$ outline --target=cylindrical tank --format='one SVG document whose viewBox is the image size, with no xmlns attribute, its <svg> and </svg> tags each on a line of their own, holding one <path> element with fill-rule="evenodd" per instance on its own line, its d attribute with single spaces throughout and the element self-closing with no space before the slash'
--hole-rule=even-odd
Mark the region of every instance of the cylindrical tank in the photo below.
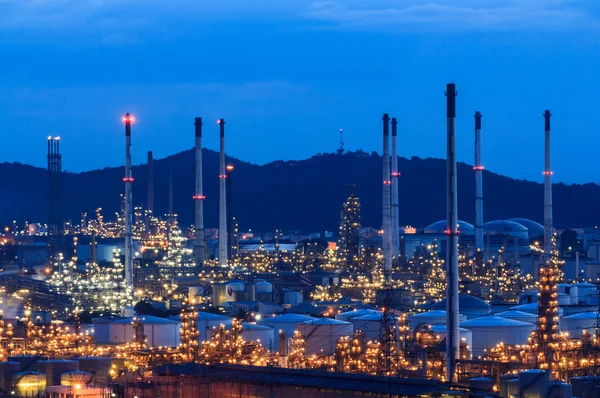
<svg viewBox="0 0 600 398">
<path fill-rule="evenodd" d="M 477 377 L 469 380 L 469 387 L 475 389 L 484 391 L 488 391 L 488 392 L 492 390 L 494 385 L 494 380 L 489 378 L 483 377 Z"/>
<path fill-rule="evenodd" d="M 94 375 L 88 372 L 78 371 L 68 372 L 62 373 L 60 377 L 62 386 L 84 386 L 92 382 Z"/>
<path fill-rule="evenodd" d="M 571 299 L 570 295 L 563 293 L 559 293 L 558 296 L 558 304 L 561 305 L 570 305 L 571 303 Z"/>
<path fill-rule="evenodd" d="M 460 327 L 459 330 L 459 338 L 461 343 L 465 343 L 469 348 L 470 355 L 472 355 L 473 345 L 473 334 L 471 330 Z M 446 338 L 447 330 L 445 325 L 433 325 L 430 329 L 439 339 L 440 341 Z M 472 359 L 470 358 L 462 358 L 465 359 Z"/>
<path fill-rule="evenodd" d="M 81 371 L 89 373 L 93 375 L 93 381 L 94 385 L 99 386 L 105 386 L 109 384 L 110 378 L 110 372 L 112 364 L 112 358 L 108 357 L 78 357 L 79 364 L 79 368 Z"/>
<path fill-rule="evenodd" d="M 355 318 L 365 315 L 370 314 L 376 314 L 381 312 L 379 311 L 373 310 L 371 309 L 363 308 L 361 309 L 357 309 L 349 311 L 348 311 L 338 314 L 335 315 L 335 319 L 343 321 L 350 321 Z"/>
<path fill-rule="evenodd" d="M 121 312 L 122 317 L 128 318 L 130 317 L 134 317 L 135 315 L 135 311 L 132 306 L 124 306 Z"/>
<path fill-rule="evenodd" d="M 20 356 L 11 356 L 7 359 L 11 362 L 18 362 L 20 365 L 20 370 L 23 371 L 27 368 L 29 368 L 32 364 L 38 360 L 38 357 L 30 355 L 24 355 Z"/>
<path fill-rule="evenodd" d="M 10 391 L 12 383 L 13 375 L 21 371 L 20 362 L 0 362 L 0 387 L 5 391 Z"/>
<path fill-rule="evenodd" d="M 229 328 L 231 327 L 233 320 L 232 318 L 222 315 L 205 312 L 198 312 L 196 324 L 199 335 L 199 340 L 200 342 L 208 340 L 211 333 L 212 329 L 217 328 L 221 325 L 223 325 Z"/>
<path fill-rule="evenodd" d="M 519 372 L 518 381 L 519 379 L 519 398 L 546 398 L 548 392 L 550 380 L 550 374 L 549 372 L 537 369 L 528 370 Z"/>
<path fill-rule="evenodd" d="M 252 341 L 258 341 L 266 348 L 270 351 L 273 351 L 275 348 L 274 341 L 275 343 L 274 331 L 275 330 L 271 327 L 263 325 L 246 323 L 244 322 L 242 326 L 242 330 L 241 335 L 242 339 L 247 342 Z"/>
<path fill-rule="evenodd" d="M 509 319 L 536 324 L 538 320 L 537 315 L 532 313 L 528 312 L 514 310 L 510 310 L 494 314 L 497 316 L 504 318 Z"/>
<path fill-rule="evenodd" d="M 472 354 L 474 358 L 481 356 L 489 349 L 495 347 L 497 344 L 502 343 L 513 345 L 524 345 L 528 340 L 529 336 L 536 326 L 530 323 L 513 320 L 491 315 L 479 318 L 471 319 L 461 323 L 460 327 L 472 330 L 473 343 L 472 348 Z"/>
<path fill-rule="evenodd" d="M 517 378 L 508 380 L 506 384 L 507 388 L 507 393 L 506 398 L 521 398 L 519 394 L 519 380 L 520 379 Z"/>
<path fill-rule="evenodd" d="M 584 312 L 561 318 L 560 323 L 560 328 L 563 333 L 568 333 L 570 337 L 581 337 L 583 333 L 594 334 L 596 325 L 600 317 L 600 315 L 596 312 Z"/>
<path fill-rule="evenodd" d="M 371 313 L 367 313 L 361 316 L 349 319 L 353 326 L 353 330 L 359 330 L 363 332 L 365 337 L 365 341 L 374 341 L 379 339 L 381 334 L 381 330 L 383 319 L 383 313 L 378 311 L 371 311 Z"/>
<path fill-rule="evenodd" d="M 289 290 L 285 290 L 284 292 L 284 296 L 283 300 L 284 304 L 295 305 L 299 304 L 303 302 L 303 297 L 301 292 L 298 292 Z"/>
<path fill-rule="evenodd" d="M 500 397 L 504 398 L 508 398 L 508 382 L 511 380 L 517 380 L 518 383 L 518 379 L 517 375 L 511 374 L 506 374 L 508 375 L 504 375 L 500 376 L 499 387 L 499 393 Z"/>
<path fill-rule="evenodd" d="M 420 324 L 434 325 L 446 323 L 446 310 L 432 310 L 432 311 L 414 314 L 407 317 L 409 324 L 409 326 L 413 329 Z M 463 314 L 459 314 L 459 322 L 465 321 L 467 320 L 467 316 Z"/>
<path fill-rule="evenodd" d="M 28 371 L 26 372 L 20 372 L 13 375 L 13 384 L 15 384 L 15 395 L 23 397 L 32 397 L 40 395 L 44 393 L 46 389 L 46 375 L 39 372 Z"/>
<path fill-rule="evenodd" d="M 216 283 L 212 285 L 212 302 L 215 307 L 219 307 L 220 306 L 226 301 L 227 301 L 227 285 L 224 283 Z"/>
<path fill-rule="evenodd" d="M 572 385 L 567 383 L 561 382 L 553 382 L 550 386 L 550 396 L 553 398 L 572 398 Z"/>
<path fill-rule="evenodd" d="M 37 371 L 46 374 L 46 385 L 51 386 L 56 386 L 61 384 L 61 374 L 64 373 L 79 370 L 79 362 L 72 360 L 43 360 L 35 363 L 36 369 Z"/>
<path fill-rule="evenodd" d="M 289 340 L 296 330 L 298 323 L 314 319 L 317 319 L 312 317 L 298 314 L 286 314 L 263 319 L 257 323 L 259 324 L 271 327 L 274 329 L 274 347 L 279 347 L 279 331 L 283 331 L 285 335 Z"/>
<path fill-rule="evenodd" d="M 202 294 L 204 290 L 202 286 L 190 286 L 188 289 L 188 300 L 189 298 L 190 302 L 194 302 L 196 299 L 196 297 Z"/>
<path fill-rule="evenodd" d="M 237 297 L 239 293 L 243 293 L 245 290 L 245 285 L 243 282 L 239 281 L 231 281 L 226 284 L 226 298 L 225 300 L 229 302 L 238 301 Z"/>
<path fill-rule="evenodd" d="M 273 288 L 272 284 L 263 280 L 259 280 L 255 282 L 255 290 L 256 294 L 271 294 L 273 290 Z"/>
<path fill-rule="evenodd" d="M 338 340 L 343 337 L 347 337 L 353 335 L 353 327 L 351 323 L 328 318 L 320 318 L 298 323 L 297 330 L 304 336 L 306 345 L 306 355 L 318 355 L 329 356 L 334 354 Z"/>
<path fill-rule="evenodd" d="M 578 299 L 579 303 L 584 304 L 593 305 L 598 303 L 597 289 L 596 285 L 583 282 L 579 282 L 581 283 L 576 284 L 578 291 Z"/>
</svg>

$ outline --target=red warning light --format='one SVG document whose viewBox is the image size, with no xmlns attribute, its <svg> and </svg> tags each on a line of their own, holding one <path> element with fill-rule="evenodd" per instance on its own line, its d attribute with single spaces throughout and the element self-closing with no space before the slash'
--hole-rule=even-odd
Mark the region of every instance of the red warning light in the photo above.
<svg viewBox="0 0 600 398">
<path fill-rule="evenodd" d="M 125 123 L 134 123 L 135 121 L 135 117 L 133 115 L 125 114 L 127 115 L 123 116 L 122 121 Z"/>
</svg>

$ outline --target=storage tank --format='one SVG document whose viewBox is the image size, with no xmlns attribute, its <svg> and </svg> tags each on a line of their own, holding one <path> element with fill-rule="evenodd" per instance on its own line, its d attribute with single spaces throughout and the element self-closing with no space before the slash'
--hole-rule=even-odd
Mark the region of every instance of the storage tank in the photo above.
<svg viewBox="0 0 600 398">
<path fill-rule="evenodd" d="M 552 382 L 549 388 L 550 393 L 548 394 L 553 398 L 572 398 L 572 385 L 570 384 L 558 381 L 559 382 Z"/>
<path fill-rule="evenodd" d="M 475 389 L 488 392 L 492 390 L 494 385 L 494 380 L 489 378 L 483 377 L 477 377 L 469 380 L 469 387 Z"/>
<path fill-rule="evenodd" d="M 124 317 L 133 317 L 136 315 L 135 312 L 134 308 L 131 306 L 124 306 L 121 312 L 121 316 Z"/>
<path fill-rule="evenodd" d="M 523 322 L 492 315 L 468 320 L 460 323 L 460 327 L 470 329 L 472 333 L 473 342 L 472 347 L 472 356 L 476 358 L 483 355 L 487 349 L 493 348 L 499 343 L 522 345 L 526 343 L 531 332 L 535 329 L 535 325 L 527 322 Z"/>
<path fill-rule="evenodd" d="M 212 295 L 211 297 L 213 306 L 218 307 L 222 306 L 222 305 L 226 300 L 227 302 L 227 285 L 224 283 L 214 283 L 212 286 Z"/>
<path fill-rule="evenodd" d="M 596 285 L 583 282 L 579 282 L 581 283 L 576 284 L 578 291 L 578 297 L 579 303 L 584 304 L 593 305 L 598 304 L 598 295 Z"/>
<path fill-rule="evenodd" d="M 214 328 L 218 328 L 222 324 L 228 328 L 231 328 L 233 320 L 232 318 L 223 315 L 204 312 L 198 312 L 197 321 L 196 323 L 199 334 L 199 340 L 200 342 L 208 340 L 210 335 L 211 335 L 210 331 Z"/>
<path fill-rule="evenodd" d="M 520 379 L 516 378 L 515 379 L 511 379 L 507 381 L 506 386 L 507 384 L 507 394 L 506 398 L 521 398 L 519 392 L 519 380 Z"/>
<path fill-rule="evenodd" d="M 28 371 L 26 372 L 20 372 L 13 375 L 13 384 L 15 384 L 15 395 L 23 397 L 32 397 L 44 394 L 46 387 L 46 375 L 39 372 Z"/>
<path fill-rule="evenodd" d="M 600 384 L 600 378 L 592 376 L 574 376 L 570 380 L 572 387 L 572 392 L 573 396 L 582 398 L 585 397 L 597 398 L 600 394 L 598 394 L 600 390 L 596 389 L 595 386 Z M 593 395 L 595 391 L 596 395 Z"/>
<path fill-rule="evenodd" d="M 285 314 L 283 315 L 276 316 L 269 318 L 265 318 L 258 322 L 259 324 L 271 327 L 274 329 L 274 346 L 275 348 L 279 347 L 279 331 L 282 330 L 289 339 L 293 335 L 298 323 L 311 320 L 316 318 L 304 315 L 298 314 Z"/>
<path fill-rule="evenodd" d="M 445 324 L 447 318 L 445 310 L 433 310 L 428 312 L 414 314 L 407 317 L 408 322 L 411 329 L 413 329 L 417 326 L 421 324 L 433 325 L 440 324 Z M 459 322 L 465 321 L 467 320 L 467 316 L 463 314 L 459 314 Z"/>
<path fill-rule="evenodd" d="M 379 311 L 372 311 L 369 313 L 367 313 L 361 316 L 355 317 L 350 319 L 349 322 L 351 322 L 354 330 L 359 330 L 363 332 L 365 336 L 365 341 L 372 341 L 380 339 L 381 335 L 381 330 L 383 318 L 383 313 Z M 397 324 L 397 320 L 395 323 Z"/>
<path fill-rule="evenodd" d="M 519 372 L 518 381 L 519 379 L 519 398 L 547 398 L 550 380 L 550 376 L 549 372 L 537 369 L 532 369 Z"/>
<path fill-rule="evenodd" d="M 28 368 L 35 362 L 40 358 L 35 356 L 29 355 L 20 355 L 18 356 L 12 356 L 8 357 L 9 362 L 18 362 L 20 365 L 20 370 L 23 371 L 27 368 Z"/>
<path fill-rule="evenodd" d="M 359 317 L 365 315 L 369 314 L 380 313 L 380 311 L 378 311 L 371 309 L 363 308 L 361 309 L 356 309 L 338 314 L 335 315 L 335 319 L 343 321 L 351 321 L 351 319 Z"/>
<path fill-rule="evenodd" d="M 273 290 L 273 288 L 272 284 L 263 280 L 256 280 L 255 283 L 255 291 L 257 295 L 260 294 L 272 294 Z"/>
<path fill-rule="evenodd" d="M 293 291 L 285 289 L 284 292 L 283 302 L 284 304 L 293 305 L 297 305 L 303 302 L 303 296 L 301 292 L 300 292 Z"/>
<path fill-rule="evenodd" d="M 513 310 L 531 313 L 537 316 L 538 312 L 538 302 L 533 302 L 535 303 L 531 303 L 514 306 L 509 308 L 509 310 Z M 559 307 L 558 310 L 558 314 L 561 318 L 564 312 L 563 308 Z"/>
<path fill-rule="evenodd" d="M 571 299 L 570 295 L 563 293 L 558 293 L 558 304 L 562 306 L 563 305 L 570 305 L 571 303 Z"/>
<path fill-rule="evenodd" d="M 35 367 L 37 371 L 46 374 L 46 386 L 52 386 L 61 385 L 61 374 L 74 371 L 79 370 L 79 362 L 72 360 L 42 360 L 35 363 Z"/>
<path fill-rule="evenodd" d="M 533 324 L 537 324 L 538 318 L 537 320 L 537 315 L 527 312 L 515 310 L 510 310 L 502 312 L 495 314 L 495 315 L 503 318 L 517 320 L 517 321 L 528 322 Z"/>
<path fill-rule="evenodd" d="M 110 372 L 113 362 L 112 358 L 108 357 L 81 357 L 77 359 L 79 362 L 79 368 L 81 371 L 91 373 L 93 376 L 94 381 L 94 385 L 105 386 L 109 384 L 110 378 Z"/>
<path fill-rule="evenodd" d="M 71 372 L 62 373 L 60 377 L 61 381 L 60 385 L 65 386 L 84 386 L 92 382 L 94 375 L 88 372 L 78 371 L 73 371 Z"/>
<path fill-rule="evenodd" d="M 297 330 L 304 336 L 306 344 L 306 354 L 311 356 L 312 354 L 329 356 L 334 354 L 338 340 L 343 337 L 347 337 L 353 335 L 353 325 L 349 322 L 341 321 L 329 318 L 320 318 L 298 323 Z"/>
<path fill-rule="evenodd" d="M 579 313 L 562 318 L 560 323 L 562 333 L 569 333 L 569 337 L 581 337 L 584 331 L 590 334 L 595 334 L 596 324 L 600 318 L 598 312 L 582 312 L 584 313 Z"/>
<path fill-rule="evenodd" d="M 226 284 L 226 301 L 228 302 L 239 301 L 239 298 L 240 294 L 245 292 L 245 285 L 243 282 L 239 281 L 231 281 Z"/>
<path fill-rule="evenodd" d="M 0 362 L 0 388 L 7 392 L 11 390 L 13 375 L 21 371 L 20 362 L 12 362 Z"/>
<path fill-rule="evenodd" d="M 459 313 L 467 316 L 467 319 L 477 318 L 483 316 L 487 315 L 491 313 L 491 305 L 483 300 L 473 296 L 465 294 L 459 294 Z M 446 310 L 446 298 L 438 302 L 434 303 L 431 307 L 432 310 Z"/>
<path fill-rule="evenodd" d="M 195 303 L 197 298 L 197 296 L 201 296 L 203 294 L 204 288 L 201 286 L 190 286 L 188 289 L 188 300 L 193 303 Z"/>
<path fill-rule="evenodd" d="M 270 351 L 273 351 L 275 348 L 274 343 L 275 339 L 274 328 L 264 325 L 243 322 L 241 335 L 242 339 L 247 342 L 252 341 L 258 341 L 266 348 Z"/>
<path fill-rule="evenodd" d="M 504 398 L 508 398 L 508 382 L 511 380 L 517 380 L 518 383 L 518 376 L 513 374 L 506 374 L 508 375 L 504 375 L 500 376 L 499 387 L 499 393 L 500 397 Z"/>
<path fill-rule="evenodd" d="M 148 347 L 177 347 L 180 343 L 180 323 L 176 320 L 145 315 L 135 318 L 143 325 Z M 125 343 L 133 341 L 135 336 L 133 323 L 133 318 L 123 318 L 110 323 L 110 338 L 112 343 Z"/>
<path fill-rule="evenodd" d="M 471 330 L 460 327 L 459 330 L 459 338 L 461 342 L 466 344 L 469 348 L 470 355 L 472 355 L 473 345 L 473 334 Z M 441 341 L 446 337 L 447 331 L 446 325 L 431 325 L 430 329 L 439 339 Z M 471 359 L 470 357 L 465 359 Z"/>
</svg>

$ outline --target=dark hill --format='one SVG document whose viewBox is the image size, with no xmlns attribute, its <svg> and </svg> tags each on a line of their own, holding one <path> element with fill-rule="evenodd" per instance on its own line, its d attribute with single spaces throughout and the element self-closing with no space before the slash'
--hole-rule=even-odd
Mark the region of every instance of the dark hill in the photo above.
<svg viewBox="0 0 600 398">
<path fill-rule="evenodd" d="M 228 161 L 235 166 L 233 177 L 233 207 L 243 229 L 272 230 L 276 228 L 307 231 L 336 230 L 338 223 L 340 207 L 347 195 L 347 184 L 354 183 L 361 201 L 363 225 L 377 227 L 381 226 L 381 156 L 358 151 L 341 155 L 320 154 L 304 161 L 280 161 L 259 166 L 233 159 Z M 400 179 L 400 213 L 402 225 L 424 226 L 445 217 L 445 160 L 421 158 L 399 159 Z M 24 221 L 46 221 L 47 172 L 42 169 L 16 163 L 2 163 L 0 167 L 0 222 Z M 82 173 L 65 173 L 63 178 L 65 219 L 71 218 L 77 225 L 82 211 L 92 215 L 97 207 L 102 207 L 105 217 L 111 219 L 120 206 L 119 196 L 123 190 L 123 168 L 108 168 Z M 541 222 L 543 213 L 542 184 L 512 179 L 486 171 L 484 175 L 484 215 L 486 220 L 519 217 L 529 218 Z M 167 210 L 169 172 L 173 172 L 174 204 L 183 226 L 193 223 L 193 152 L 188 150 L 155 162 L 155 209 L 159 215 Z M 595 184 L 576 185 L 554 184 L 554 218 L 556 227 L 589 226 L 600 223 L 600 214 L 594 210 L 600 201 L 600 187 Z M 212 151 L 204 150 L 204 177 L 206 227 L 216 227 L 218 214 L 218 154 Z M 459 218 L 472 223 L 474 218 L 474 175 L 470 165 L 458 164 Z M 133 196 L 135 205 L 146 205 L 147 179 L 147 166 L 137 166 L 132 170 L 135 179 Z"/>
</svg>

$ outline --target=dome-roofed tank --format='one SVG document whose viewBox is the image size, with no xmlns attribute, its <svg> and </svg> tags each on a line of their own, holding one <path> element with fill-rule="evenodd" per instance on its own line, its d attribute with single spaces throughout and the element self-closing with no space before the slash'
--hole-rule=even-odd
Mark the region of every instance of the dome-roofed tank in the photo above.
<svg viewBox="0 0 600 398">
<path fill-rule="evenodd" d="M 444 234 L 447 229 L 447 220 L 440 220 L 425 227 L 424 232 L 427 233 Z M 474 235 L 475 229 L 473 225 L 464 221 L 459 220 L 458 222 L 459 232 L 464 235 Z"/>
<path fill-rule="evenodd" d="M 364 315 L 379 313 L 381 312 L 371 309 L 366 308 L 362 308 L 360 309 L 356 309 L 338 314 L 335 315 L 335 319 L 338 320 L 345 321 L 349 321 L 354 318 L 360 317 Z"/>
<path fill-rule="evenodd" d="M 531 237 L 543 235 L 544 231 L 544 229 L 543 225 L 531 220 L 523 218 L 512 218 L 507 220 L 507 221 L 511 221 L 519 224 L 527 228 L 529 233 L 530 238 Z"/>
<path fill-rule="evenodd" d="M 491 312 L 491 305 L 483 300 L 473 296 L 464 294 L 459 294 L 459 310 L 460 314 L 466 315 L 468 319 L 489 315 Z M 446 300 L 445 298 L 440 301 L 436 303 L 434 303 L 431 307 L 432 310 L 446 310 Z"/>
<path fill-rule="evenodd" d="M 445 324 L 447 319 L 446 310 L 433 310 L 426 312 L 418 313 L 408 316 L 407 319 L 411 328 L 415 328 L 420 324 L 426 324 L 430 325 Z M 459 322 L 467 320 L 466 316 L 462 314 L 459 314 Z"/>
<path fill-rule="evenodd" d="M 537 315 L 529 312 L 520 311 L 516 310 L 510 310 L 502 312 L 495 314 L 495 315 L 503 318 L 516 320 L 518 321 L 527 322 L 535 324 L 538 320 Z"/>
<path fill-rule="evenodd" d="M 527 343 L 528 337 L 535 328 L 535 324 L 504 318 L 497 316 L 491 315 L 465 321 L 459 324 L 461 328 L 470 329 L 473 333 L 473 340 L 472 353 L 475 358 L 483 355 L 486 351 L 500 343 L 520 345 Z"/>
<path fill-rule="evenodd" d="M 505 220 L 496 220 L 485 223 L 483 227 L 485 234 L 494 235 L 502 235 L 514 237 L 521 239 L 528 240 L 529 236 L 528 229 L 524 226 L 520 224 L 513 221 Z"/>
</svg>

